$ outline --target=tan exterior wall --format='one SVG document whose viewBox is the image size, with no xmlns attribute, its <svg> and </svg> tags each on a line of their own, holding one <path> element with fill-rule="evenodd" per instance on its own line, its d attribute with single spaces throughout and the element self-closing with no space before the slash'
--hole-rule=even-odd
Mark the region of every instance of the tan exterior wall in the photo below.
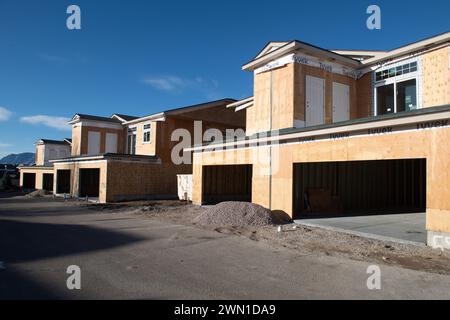
<svg viewBox="0 0 450 320">
<path fill-rule="evenodd" d="M 280 68 L 254 75 L 254 102 L 253 106 L 246 109 L 246 131 L 247 135 L 251 135 L 255 133 L 269 131 L 271 127 L 270 120 L 270 116 L 272 112 L 272 130 L 293 127 L 294 119 L 294 64 L 292 63 Z M 272 111 L 270 107 L 272 100 Z"/>
<path fill-rule="evenodd" d="M 82 129 L 81 125 L 76 125 L 72 126 L 72 143 L 71 154 L 72 156 L 76 156 L 81 155 L 81 134 L 82 132 L 81 127 Z"/>
<path fill-rule="evenodd" d="M 100 170 L 99 196 L 99 201 L 105 203 L 107 198 L 107 182 L 107 163 L 105 159 L 101 161 L 91 162 L 63 163 L 55 163 L 54 166 L 55 170 L 54 183 L 54 189 L 56 192 L 57 178 L 57 170 L 71 170 L 70 187 L 70 195 L 77 197 L 79 193 L 79 169 L 90 169 L 99 168 Z"/>
<path fill-rule="evenodd" d="M 282 67 L 254 75 L 254 105 L 246 109 L 246 127 L 247 135 L 251 135 L 258 132 L 270 131 L 270 115 L 272 114 L 272 130 L 294 127 L 294 120 L 298 120 L 305 121 L 305 97 L 306 75 L 318 77 L 325 80 L 325 116 L 324 123 L 333 123 L 332 114 L 332 94 L 333 82 L 345 84 L 349 86 L 349 96 L 350 119 L 353 119 L 368 116 L 371 109 L 372 102 L 371 95 L 371 79 L 370 74 L 357 81 L 349 77 L 329 72 L 322 69 L 301 64 L 291 63 Z M 272 100 L 272 113 L 269 107 Z"/>
<path fill-rule="evenodd" d="M 35 160 L 36 164 L 37 165 L 41 166 L 44 165 L 45 159 L 44 160 L 45 154 L 45 145 L 41 144 L 42 145 L 36 145 L 36 156 Z"/>
<path fill-rule="evenodd" d="M 35 182 L 35 189 L 39 190 L 43 189 L 43 174 L 46 173 L 53 174 L 54 172 L 53 168 L 33 168 L 29 167 L 31 168 L 20 168 L 20 172 L 19 185 L 21 188 L 23 185 L 23 174 L 26 173 L 34 173 L 36 177 Z"/>
<path fill-rule="evenodd" d="M 450 232 L 450 162 L 448 158 L 448 150 L 450 150 L 450 127 L 440 129 L 399 133 L 386 135 L 363 137 L 355 137 L 348 139 L 329 141 L 318 141 L 310 143 L 273 146 L 273 157 L 271 198 L 269 195 L 269 187 L 270 183 L 268 166 L 260 161 L 253 160 L 260 152 L 259 159 L 267 159 L 264 155 L 268 147 L 251 148 L 229 151 L 198 153 L 194 154 L 193 179 L 193 202 L 198 204 L 202 202 L 202 165 L 239 164 L 253 164 L 252 202 L 268 207 L 271 200 L 271 210 L 280 210 L 292 216 L 293 212 L 293 163 L 308 162 L 395 159 L 427 158 L 427 229 L 440 232 Z"/>
<path fill-rule="evenodd" d="M 125 141 L 126 133 L 124 129 L 120 129 L 104 128 L 89 126 L 77 126 L 72 129 L 72 156 L 86 155 L 88 152 L 88 137 L 89 131 L 93 131 L 100 132 L 100 154 L 105 153 L 106 137 L 106 133 L 117 133 L 117 153 L 123 153 L 125 149 Z"/>
<path fill-rule="evenodd" d="M 149 155 L 153 156 L 156 155 L 156 144 L 157 138 L 156 140 L 158 129 L 158 122 L 152 122 L 145 121 L 137 123 L 136 132 L 136 154 L 139 155 Z M 151 125 L 151 134 L 150 132 L 151 137 L 150 142 L 143 142 L 143 128 L 144 124 L 148 124 L 149 122 Z"/>
<path fill-rule="evenodd" d="M 449 60 L 450 52 L 450 46 L 448 46 L 423 54 L 422 59 L 422 77 L 423 75 L 422 88 L 423 91 L 422 100 L 423 107 L 427 107 L 441 105 L 450 104 L 450 64 Z"/>
<path fill-rule="evenodd" d="M 367 73 L 357 80 L 356 81 L 356 108 L 354 108 L 352 114 L 353 118 L 363 118 L 371 116 L 374 114 L 373 101 L 372 76 L 373 73 Z"/>
<path fill-rule="evenodd" d="M 108 161 L 107 182 L 108 180 L 106 201 L 120 201 L 125 199 L 154 198 L 161 198 L 176 197 L 177 193 L 177 174 L 188 174 L 192 172 L 192 165 L 178 165 L 150 163 L 135 163 L 131 164 L 126 162 L 112 161 Z"/>
<path fill-rule="evenodd" d="M 79 194 L 79 169 L 92 169 L 96 168 L 100 169 L 99 196 L 99 200 L 101 203 L 132 199 L 154 197 L 154 198 L 175 197 L 177 193 L 177 174 L 188 174 L 192 172 L 192 165 L 178 165 L 151 163 L 143 163 L 124 161 L 103 160 L 99 161 L 70 163 L 63 164 L 59 163 L 55 164 L 55 169 L 54 190 L 56 190 L 57 181 L 56 177 L 57 170 L 71 170 L 70 189 L 70 194 L 76 198 Z"/>
</svg>

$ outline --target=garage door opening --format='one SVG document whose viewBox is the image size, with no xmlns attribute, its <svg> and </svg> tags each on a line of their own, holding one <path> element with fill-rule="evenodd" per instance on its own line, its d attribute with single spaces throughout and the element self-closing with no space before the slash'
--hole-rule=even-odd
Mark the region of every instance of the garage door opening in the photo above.
<svg viewBox="0 0 450 320">
<path fill-rule="evenodd" d="M 351 161 L 341 162 L 301 163 L 294 164 L 294 218 L 307 218 L 354 215 L 364 215 L 426 212 L 426 159 L 403 159 L 401 160 Z"/>
<path fill-rule="evenodd" d="M 203 204 L 216 204 L 225 201 L 240 201 L 251 202 L 252 178 L 252 165 L 223 165 L 219 166 L 203 166 L 203 184 Z"/>
<path fill-rule="evenodd" d="M 36 183 L 36 174 L 34 173 L 23 173 L 23 183 L 22 187 L 25 189 L 35 189 Z"/>
<path fill-rule="evenodd" d="M 95 198 L 99 196 L 100 176 L 100 169 L 79 169 L 79 197 L 93 197 Z"/>
<path fill-rule="evenodd" d="M 43 175 L 43 190 L 50 191 L 50 192 L 53 191 L 53 174 L 45 173 Z"/>
<path fill-rule="evenodd" d="M 57 182 L 56 191 L 59 194 L 70 193 L 70 181 L 71 171 L 69 170 L 57 170 L 57 177 L 56 184 Z"/>
</svg>

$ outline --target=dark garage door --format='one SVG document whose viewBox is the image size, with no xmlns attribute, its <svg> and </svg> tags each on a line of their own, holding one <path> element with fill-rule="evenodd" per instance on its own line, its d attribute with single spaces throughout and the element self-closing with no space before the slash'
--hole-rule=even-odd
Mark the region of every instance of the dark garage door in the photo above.
<svg viewBox="0 0 450 320">
<path fill-rule="evenodd" d="M 98 197 L 99 193 L 100 169 L 79 169 L 79 197 Z"/>
<path fill-rule="evenodd" d="M 25 189 L 35 189 L 36 181 L 36 174 L 34 173 L 23 173 L 23 186 L 21 186 Z"/>
<path fill-rule="evenodd" d="M 70 193 L 70 181 L 71 171 L 69 170 L 57 170 L 57 193 L 60 194 L 66 193 Z"/>
<path fill-rule="evenodd" d="M 225 201 L 244 201 L 249 202 L 251 201 L 252 179 L 252 165 L 223 165 L 219 166 L 203 166 L 203 170 L 202 174 L 203 178 L 203 204 L 216 204 Z"/>
<path fill-rule="evenodd" d="M 336 162 L 302 163 L 294 164 L 294 213 L 297 218 L 306 217 L 331 216 L 355 214 L 375 214 L 425 212 L 426 202 L 426 159 L 403 159 L 396 160 L 356 161 Z"/>
<path fill-rule="evenodd" d="M 47 191 L 53 191 L 53 174 L 44 173 L 43 176 L 43 189 Z"/>
</svg>

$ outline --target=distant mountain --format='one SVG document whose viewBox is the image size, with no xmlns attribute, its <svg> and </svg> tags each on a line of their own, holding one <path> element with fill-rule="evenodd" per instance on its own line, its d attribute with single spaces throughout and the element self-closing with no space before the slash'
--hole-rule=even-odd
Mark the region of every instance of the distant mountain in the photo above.
<svg viewBox="0 0 450 320">
<path fill-rule="evenodd" d="M 0 159 L 0 164 L 14 164 L 18 165 L 19 164 L 30 165 L 34 163 L 35 161 L 35 153 L 27 152 L 23 152 L 25 153 L 14 154 L 10 154 Z"/>
</svg>

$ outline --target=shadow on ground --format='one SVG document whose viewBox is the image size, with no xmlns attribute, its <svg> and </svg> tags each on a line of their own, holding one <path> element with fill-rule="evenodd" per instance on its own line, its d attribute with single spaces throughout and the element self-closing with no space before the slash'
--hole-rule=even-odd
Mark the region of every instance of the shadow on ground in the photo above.
<svg viewBox="0 0 450 320">
<path fill-rule="evenodd" d="M 5 261 L 9 263 L 15 263 L 74 254 L 91 251 L 94 251 L 117 247 L 143 240 L 137 237 L 121 233 L 109 231 L 88 226 L 79 225 L 37 223 L 23 222 L 0 219 L 0 261 Z"/>
</svg>

